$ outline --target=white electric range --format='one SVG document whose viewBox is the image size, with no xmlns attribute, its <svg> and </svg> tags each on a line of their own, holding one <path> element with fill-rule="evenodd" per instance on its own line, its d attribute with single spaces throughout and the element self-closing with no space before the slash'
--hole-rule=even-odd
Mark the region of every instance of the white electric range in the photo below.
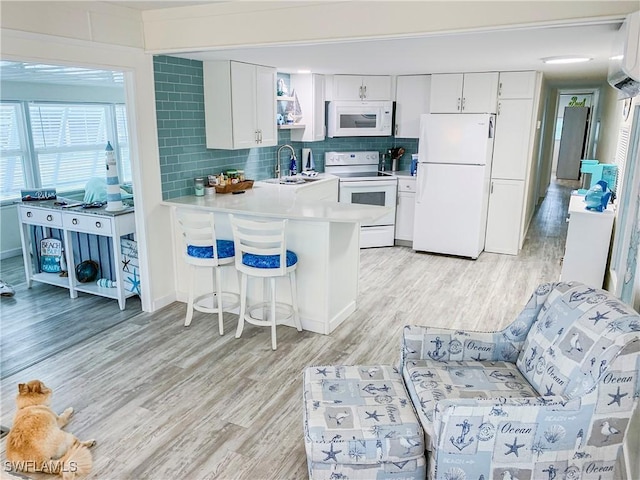
<svg viewBox="0 0 640 480">
<path fill-rule="evenodd" d="M 391 212 L 374 222 L 361 225 L 360 248 L 388 246 L 394 246 L 394 239 L 397 193 L 397 177 L 391 173 L 379 171 L 380 154 L 376 151 L 358 151 L 354 152 L 325 152 L 325 172 L 339 177 L 339 202 L 391 207 Z"/>
</svg>

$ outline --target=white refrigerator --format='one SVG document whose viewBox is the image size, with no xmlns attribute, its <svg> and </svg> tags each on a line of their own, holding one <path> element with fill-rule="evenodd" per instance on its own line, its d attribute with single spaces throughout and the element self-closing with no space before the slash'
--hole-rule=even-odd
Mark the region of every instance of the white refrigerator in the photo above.
<svg viewBox="0 0 640 480">
<path fill-rule="evenodd" d="M 417 175 L 413 246 L 414 250 L 467 257 L 476 259 L 484 249 L 491 172 L 495 119 L 494 114 L 427 114 L 421 116 Z"/>
</svg>

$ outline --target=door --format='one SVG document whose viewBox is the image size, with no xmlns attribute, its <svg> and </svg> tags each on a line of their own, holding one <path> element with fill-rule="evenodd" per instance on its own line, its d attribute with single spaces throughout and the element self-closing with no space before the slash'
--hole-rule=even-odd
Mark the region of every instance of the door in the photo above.
<svg viewBox="0 0 640 480">
<path fill-rule="evenodd" d="M 325 87 L 324 76 L 318 75 L 312 75 L 312 85 L 313 95 L 312 93 L 313 110 L 312 141 L 323 141 L 325 138 Z"/>
<path fill-rule="evenodd" d="M 233 147 L 237 149 L 242 148 L 251 148 L 257 145 L 256 141 L 257 137 L 256 132 L 257 128 L 256 121 L 256 74 L 254 65 L 238 62 L 231 62 L 231 74 L 232 120 L 233 130 Z"/>
<path fill-rule="evenodd" d="M 344 75 L 334 75 L 334 100 L 362 100 L 362 76 Z"/>
<path fill-rule="evenodd" d="M 390 76 L 366 76 L 362 77 L 363 95 L 363 99 L 369 101 L 387 101 L 391 100 L 391 80 Z"/>
<path fill-rule="evenodd" d="M 395 213 L 397 190 L 397 180 L 380 180 L 346 181 L 341 180 L 339 186 L 339 202 L 364 205 L 368 205 L 390 207 L 392 210 L 380 218 L 370 223 L 361 224 L 362 226 L 385 225 L 394 225 L 395 221 Z"/>
<path fill-rule="evenodd" d="M 501 72 L 499 76 L 498 99 L 532 98 L 534 97 L 536 78 L 536 71 L 525 71 L 523 72 Z"/>
<path fill-rule="evenodd" d="M 524 194 L 524 182 L 519 180 L 492 180 L 491 184 L 484 251 L 495 253 L 517 255 L 519 250 L 520 232 Z"/>
<path fill-rule="evenodd" d="M 485 166 L 467 165 L 447 165 L 426 163 L 419 166 L 417 178 L 413 247 L 416 250 L 477 258 L 484 246 L 484 224 L 486 220 L 482 214 L 486 201 L 485 176 L 486 170 Z"/>
<path fill-rule="evenodd" d="M 259 131 L 259 146 L 273 146 L 277 144 L 276 107 L 276 69 L 271 67 L 255 66 L 256 86 L 256 124 Z"/>
<path fill-rule="evenodd" d="M 472 73 L 464 74 L 463 88 L 462 113 L 496 113 L 498 82 L 499 76 L 498 72 L 489 72 L 487 73 Z"/>
<path fill-rule="evenodd" d="M 533 99 L 512 99 L 510 100 L 501 100 L 498 104 L 498 111 L 496 119 L 496 134 L 495 139 L 492 172 L 492 178 L 524 180 L 526 173 L 526 167 L 528 163 L 528 155 L 531 130 Z"/>
<path fill-rule="evenodd" d="M 463 81 L 463 74 L 433 74 L 431 78 L 430 113 L 461 113 L 461 108 Z"/>
<path fill-rule="evenodd" d="M 492 147 L 492 128 L 493 116 L 486 114 L 453 115 L 441 114 L 430 114 L 423 116 L 421 135 L 419 142 L 419 148 L 420 162 L 479 165 L 484 165 L 490 157 L 490 151 Z"/>
<path fill-rule="evenodd" d="M 578 180 L 579 178 L 580 161 L 582 160 L 585 151 L 588 121 L 590 111 L 589 107 L 565 107 L 558 158 L 556 177 L 559 179 Z"/>
<path fill-rule="evenodd" d="M 420 132 L 420 115 L 429 113 L 430 75 L 408 75 L 408 76 L 397 76 L 396 105 L 396 125 L 395 136 L 401 138 L 419 138 Z"/>
</svg>

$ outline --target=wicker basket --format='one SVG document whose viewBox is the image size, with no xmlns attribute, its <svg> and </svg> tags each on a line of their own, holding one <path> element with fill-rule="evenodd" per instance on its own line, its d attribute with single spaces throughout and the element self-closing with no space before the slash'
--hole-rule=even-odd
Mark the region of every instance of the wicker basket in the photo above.
<svg viewBox="0 0 640 480">
<path fill-rule="evenodd" d="M 246 180 L 241 182 L 234 184 L 229 183 L 224 186 L 215 186 L 216 193 L 222 194 L 229 193 L 236 191 L 243 191 L 252 188 L 254 181 L 252 180 Z"/>
</svg>

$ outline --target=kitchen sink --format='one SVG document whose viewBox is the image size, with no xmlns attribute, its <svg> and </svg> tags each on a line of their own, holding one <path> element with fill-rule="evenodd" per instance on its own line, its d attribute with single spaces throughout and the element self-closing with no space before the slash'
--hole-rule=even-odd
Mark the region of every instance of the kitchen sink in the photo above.
<svg viewBox="0 0 640 480">
<path fill-rule="evenodd" d="M 298 185 L 306 183 L 305 179 L 301 177 L 293 176 L 289 176 L 287 177 L 283 177 L 279 179 L 277 178 L 270 178 L 262 181 L 271 184 L 292 185 Z"/>
</svg>

